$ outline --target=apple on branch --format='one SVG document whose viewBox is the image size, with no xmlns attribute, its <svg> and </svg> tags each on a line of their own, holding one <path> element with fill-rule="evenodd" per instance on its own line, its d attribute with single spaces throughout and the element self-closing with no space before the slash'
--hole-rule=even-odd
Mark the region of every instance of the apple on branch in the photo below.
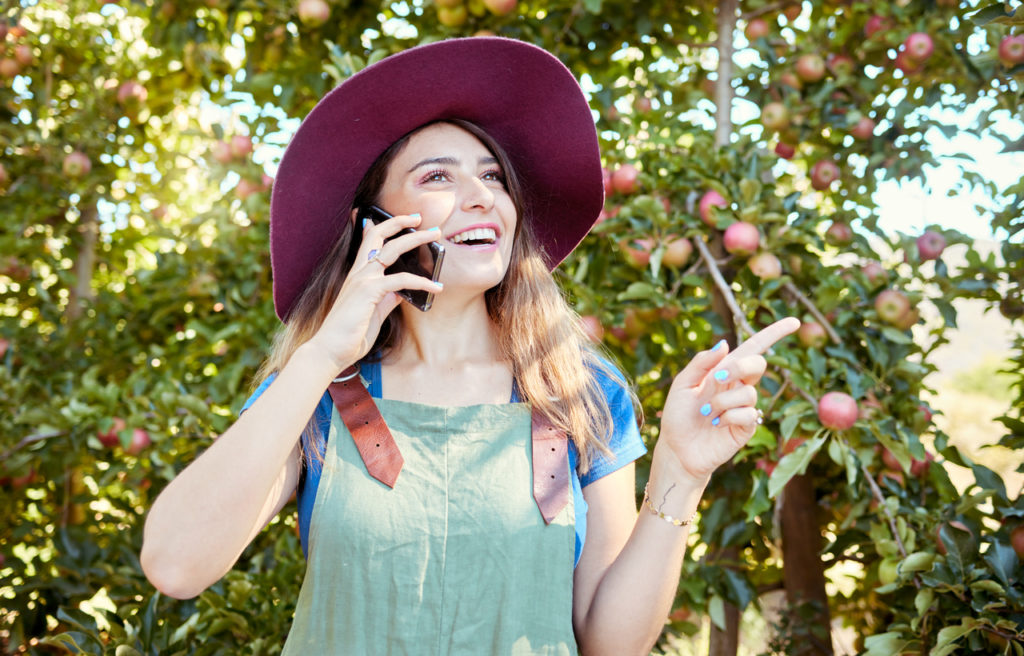
<svg viewBox="0 0 1024 656">
<path fill-rule="evenodd" d="M 699 214 L 702 221 L 707 225 L 712 228 L 716 227 L 715 212 L 714 208 L 728 208 L 728 202 L 718 191 L 711 189 L 704 193 L 699 202 Z"/>
<path fill-rule="evenodd" d="M 855 424 L 859 414 L 857 403 L 850 395 L 840 392 L 832 391 L 822 396 L 818 403 L 817 413 L 820 423 L 827 428 L 838 431 L 847 430 Z"/>
<path fill-rule="evenodd" d="M 739 221 L 727 227 L 723 237 L 724 247 L 727 252 L 738 255 L 749 255 L 755 253 L 760 246 L 760 233 L 756 226 L 748 222 Z"/>
</svg>

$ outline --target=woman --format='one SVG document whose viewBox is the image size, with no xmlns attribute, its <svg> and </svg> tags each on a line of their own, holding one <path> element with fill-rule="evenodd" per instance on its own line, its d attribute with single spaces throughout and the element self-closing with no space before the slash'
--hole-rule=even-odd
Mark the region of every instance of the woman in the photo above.
<svg viewBox="0 0 1024 656">
<path fill-rule="evenodd" d="M 281 161 L 270 210 L 275 307 L 285 324 L 261 373 L 262 383 L 235 424 L 161 493 L 147 519 L 141 563 L 157 588 L 180 599 L 196 595 L 227 572 L 245 547 L 297 490 L 307 571 L 285 653 L 400 654 L 640 654 L 649 652 L 672 604 L 692 515 L 712 471 L 745 443 L 758 423 L 755 384 L 766 367 L 761 353 L 800 324 L 794 319 L 779 321 L 731 353 L 724 343 L 695 357 L 673 383 L 664 412 L 643 513 L 635 511 L 633 461 L 644 452 L 624 382 L 590 349 L 549 273 L 591 228 L 603 203 L 599 153 L 589 107 L 572 75 L 553 57 L 532 45 L 500 38 L 473 38 L 420 46 L 372 65 L 330 92 L 305 119 Z M 386 270 L 400 255 L 433 241 L 445 246 L 440 281 Z M 399 299 L 402 289 L 434 293 L 433 307 L 424 313 Z M 356 222 L 370 204 L 395 216 L 378 224 Z"/>
</svg>

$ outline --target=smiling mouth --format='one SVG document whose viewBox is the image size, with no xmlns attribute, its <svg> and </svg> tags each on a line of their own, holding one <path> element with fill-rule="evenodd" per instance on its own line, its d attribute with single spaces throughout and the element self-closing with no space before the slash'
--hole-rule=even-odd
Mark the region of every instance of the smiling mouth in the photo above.
<svg viewBox="0 0 1024 656">
<path fill-rule="evenodd" d="M 475 245 L 487 245 L 494 244 L 497 239 L 497 231 L 491 228 L 478 228 L 467 230 L 447 238 L 449 242 L 454 244 L 474 246 Z"/>
</svg>

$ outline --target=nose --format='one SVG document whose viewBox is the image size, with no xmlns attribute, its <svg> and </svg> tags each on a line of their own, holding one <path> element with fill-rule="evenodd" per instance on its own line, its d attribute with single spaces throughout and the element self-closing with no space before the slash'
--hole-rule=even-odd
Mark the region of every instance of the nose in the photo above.
<svg viewBox="0 0 1024 656">
<path fill-rule="evenodd" d="M 486 211 L 492 208 L 495 201 L 495 197 L 493 192 L 484 182 L 475 176 L 470 176 L 468 181 L 464 186 L 462 208 L 465 210 L 481 210 Z"/>
</svg>

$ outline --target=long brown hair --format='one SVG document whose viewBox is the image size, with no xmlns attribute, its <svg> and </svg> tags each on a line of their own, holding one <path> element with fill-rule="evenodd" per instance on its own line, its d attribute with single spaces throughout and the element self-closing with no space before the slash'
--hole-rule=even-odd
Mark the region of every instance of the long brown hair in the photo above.
<svg viewBox="0 0 1024 656">
<path fill-rule="evenodd" d="M 578 449 L 578 470 L 586 473 L 596 452 L 608 453 L 607 442 L 613 428 L 611 413 L 597 377 L 599 371 L 611 376 L 605 359 L 598 354 L 579 325 L 579 317 L 567 303 L 546 264 L 543 251 L 531 229 L 530 212 L 522 186 L 505 151 L 482 128 L 462 119 L 447 119 L 439 122 L 452 124 L 474 135 L 497 158 L 518 217 L 509 267 L 503 281 L 485 293 L 488 312 L 494 324 L 502 355 L 510 362 L 521 400 L 529 403 L 557 427 L 568 432 Z M 270 353 L 257 374 L 257 382 L 282 369 L 297 348 L 314 335 L 326 317 L 351 268 L 358 243 L 353 241 L 354 229 L 344 229 L 330 251 L 323 258 L 274 339 Z M 395 142 L 375 161 L 356 190 L 353 208 L 375 203 L 385 181 L 389 165 L 420 127 Z M 383 356 L 401 340 L 401 314 L 394 311 L 385 321 L 368 358 Z M 312 418 L 303 436 L 307 439 L 323 439 Z M 351 207 L 338 213 L 337 221 L 350 221 Z M 303 444 L 305 462 L 312 456 Z"/>
</svg>

